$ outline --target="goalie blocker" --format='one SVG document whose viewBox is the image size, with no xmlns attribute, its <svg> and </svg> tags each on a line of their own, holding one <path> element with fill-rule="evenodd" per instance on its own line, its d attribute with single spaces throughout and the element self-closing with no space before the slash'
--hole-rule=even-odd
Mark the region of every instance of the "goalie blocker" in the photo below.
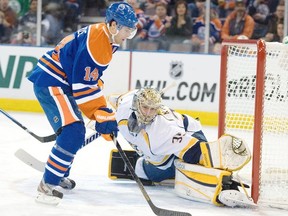
<svg viewBox="0 0 288 216">
<path fill-rule="evenodd" d="M 113 180 L 120 179 L 129 179 L 133 180 L 133 178 L 120 155 L 117 149 L 112 149 L 110 153 L 109 166 L 108 173 L 108 177 Z M 124 150 L 124 151 L 128 158 L 133 168 L 135 168 L 136 162 L 139 157 L 139 155 L 133 150 Z"/>
</svg>

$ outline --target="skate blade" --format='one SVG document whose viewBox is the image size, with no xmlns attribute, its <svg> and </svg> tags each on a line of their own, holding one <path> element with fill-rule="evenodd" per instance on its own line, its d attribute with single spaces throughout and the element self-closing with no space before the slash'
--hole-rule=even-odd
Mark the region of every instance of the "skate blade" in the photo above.
<svg viewBox="0 0 288 216">
<path fill-rule="evenodd" d="M 52 205 L 56 206 L 60 203 L 62 199 L 58 197 L 53 196 L 49 196 L 43 193 L 38 193 L 38 194 L 35 199 L 35 202 L 43 204 Z"/>
</svg>

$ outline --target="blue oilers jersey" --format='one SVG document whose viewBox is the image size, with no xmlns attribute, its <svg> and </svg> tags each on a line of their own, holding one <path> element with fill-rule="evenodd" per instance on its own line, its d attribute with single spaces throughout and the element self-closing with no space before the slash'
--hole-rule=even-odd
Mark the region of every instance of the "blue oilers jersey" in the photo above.
<svg viewBox="0 0 288 216">
<path fill-rule="evenodd" d="M 85 27 L 72 34 L 67 36 L 52 50 L 44 54 L 39 60 L 36 66 L 28 79 L 38 86 L 48 87 L 49 86 L 57 86 L 70 91 L 79 107 L 89 119 L 94 119 L 94 113 L 99 107 L 106 106 L 105 99 L 101 90 L 101 77 L 111 61 L 113 53 L 120 47 L 116 44 L 111 44 L 108 28 L 103 22 Z"/>
</svg>

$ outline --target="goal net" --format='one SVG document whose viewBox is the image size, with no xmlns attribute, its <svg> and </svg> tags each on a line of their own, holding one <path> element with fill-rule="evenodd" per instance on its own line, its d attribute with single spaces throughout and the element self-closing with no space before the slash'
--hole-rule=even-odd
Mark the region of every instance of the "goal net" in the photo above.
<svg viewBox="0 0 288 216">
<path fill-rule="evenodd" d="M 288 208 L 288 45 L 274 42 L 265 42 L 261 40 L 256 41 L 250 40 L 227 40 L 222 43 L 221 62 L 220 98 L 219 109 L 219 136 L 225 133 L 243 138 L 250 146 L 253 156 L 252 163 L 248 166 L 244 168 L 243 172 L 248 173 L 251 181 L 252 187 L 251 193 L 255 203 L 284 208 Z"/>
</svg>

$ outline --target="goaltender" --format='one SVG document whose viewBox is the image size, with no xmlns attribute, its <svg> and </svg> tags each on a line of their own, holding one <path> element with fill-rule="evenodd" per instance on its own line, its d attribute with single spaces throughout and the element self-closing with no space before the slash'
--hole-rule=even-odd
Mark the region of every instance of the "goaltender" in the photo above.
<svg viewBox="0 0 288 216">
<path fill-rule="evenodd" d="M 234 171 L 242 169 L 251 159 L 251 154 L 246 144 L 243 140 L 227 134 L 223 135 L 216 142 L 207 142 L 199 121 L 187 115 L 182 115 L 166 106 L 162 105 L 162 92 L 150 87 L 145 87 L 138 90 L 134 90 L 122 95 L 118 95 L 110 96 L 108 100 L 112 106 L 116 109 L 116 118 L 120 132 L 138 154 L 139 156 L 135 164 L 135 171 L 139 178 L 156 182 L 160 182 L 167 179 L 175 178 L 175 187 L 176 193 L 182 197 L 193 200 L 212 203 L 218 206 L 224 205 L 233 207 L 236 206 L 256 206 L 251 199 L 239 190 L 240 184 L 246 190 L 247 185 L 241 184 L 235 180 L 232 175 Z M 113 172 L 113 166 L 110 171 Z"/>
</svg>

